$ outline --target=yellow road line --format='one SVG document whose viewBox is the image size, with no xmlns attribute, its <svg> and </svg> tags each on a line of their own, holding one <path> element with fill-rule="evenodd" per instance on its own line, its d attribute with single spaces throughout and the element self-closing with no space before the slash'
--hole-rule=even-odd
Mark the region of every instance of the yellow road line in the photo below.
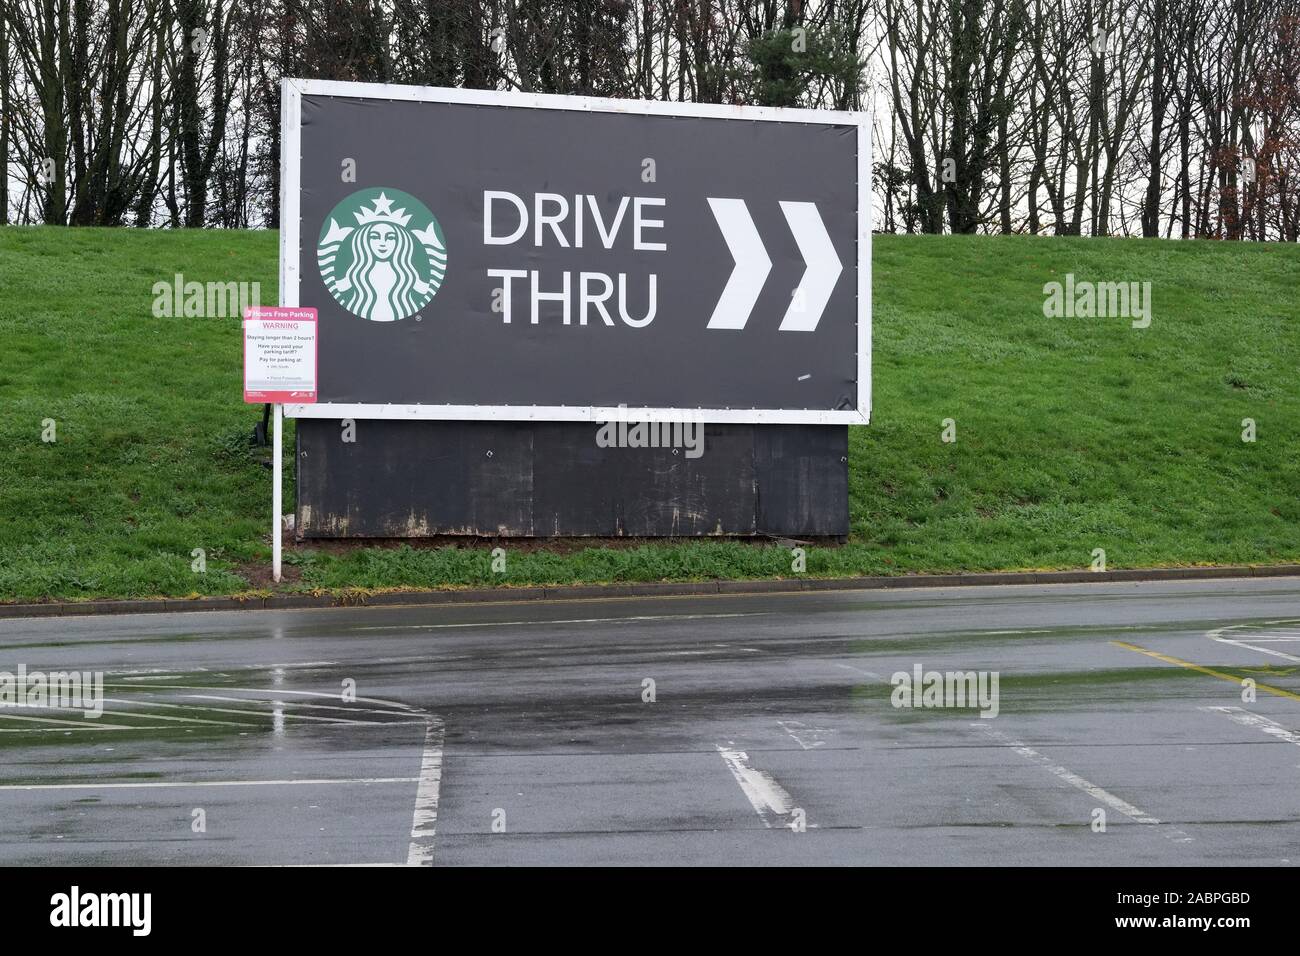
<svg viewBox="0 0 1300 956">
<path fill-rule="evenodd" d="M 1112 645 L 1122 647 L 1168 663 L 1187 668 L 1224 680 L 1229 681 L 1239 686 L 1242 682 L 1242 678 L 1193 663 L 1185 660 L 1146 649 L 1130 643 L 1119 641 L 1110 641 Z M 1299 701 L 1300 695 L 1294 692 L 1257 682 L 1255 686 L 1258 690 Z"/>
</svg>

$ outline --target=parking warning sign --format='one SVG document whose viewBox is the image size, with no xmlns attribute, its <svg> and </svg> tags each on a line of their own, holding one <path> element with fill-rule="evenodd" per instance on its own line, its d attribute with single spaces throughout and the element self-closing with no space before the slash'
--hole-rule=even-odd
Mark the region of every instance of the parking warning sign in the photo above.
<svg viewBox="0 0 1300 956">
<path fill-rule="evenodd" d="M 317 399 L 317 312 L 316 308 L 249 307 L 244 310 L 243 322 L 244 342 L 244 402 L 249 403 L 314 403 Z"/>
</svg>

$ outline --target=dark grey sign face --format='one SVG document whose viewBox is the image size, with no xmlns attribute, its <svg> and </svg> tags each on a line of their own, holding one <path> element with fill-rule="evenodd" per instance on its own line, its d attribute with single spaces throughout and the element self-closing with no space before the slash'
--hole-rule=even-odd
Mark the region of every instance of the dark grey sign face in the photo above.
<svg viewBox="0 0 1300 956">
<path fill-rule="evenodd" d="M 859 318 L 869 325 L 869 303 L 858 304 L 859 142 L 856 125 L 675 116 L 319 95 L 308 90 L 301 99 L 298 304 L 319 309 L 319 402 L 376 405 L 696 409 L 850 413 L 868 403 L 859 393 Z"/>
</svg>

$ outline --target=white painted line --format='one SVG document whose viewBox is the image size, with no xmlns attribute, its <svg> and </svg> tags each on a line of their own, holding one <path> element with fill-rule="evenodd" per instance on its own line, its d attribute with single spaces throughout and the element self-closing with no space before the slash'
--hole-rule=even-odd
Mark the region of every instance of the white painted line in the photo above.
<svg viewBox="0 0 1300 956">
<path fill-rule="evenodd" d="M 1206 635 L 1211 640 L 1295 662 L 1300 662 L 1300 656 L 1269 648 L 1256 646 L 1256 642 L 1288 641 L 1295 639 L 1288 636 L 1276 637 L 1276 635 L 1289 635 L 1300 632 L 1294 628 L 1277 628 L 1270 625 L 1283 625 L 1296 623 L 1288 620 L 1269 622 L 1265 625 L 1233 625 L 1209 631 Z M 1231 638 L 1224 636 L 1231 631 L 1238 636 Z M 1250 638 L 1249 642 L 1239 638 Z"/>
<path fill-rule="evenodd" d="M 306 785 L 356 785 L 409 783 L 418 780 L 413 777 L 379 777 L 375 778 L 326 778 L 271 780 L 221 781 L 166 781 L 114 783 L 0 785 L 0 791 L 9 790 L 33 791 L 42 790 L 93 790 L 116 789 L 150 789 Z"/>
<path fill-rule="evenodd" d="M 213 720 L 191 717 L 172 716 L 142 712 L 131 710 L 120 715 L 138 718 L 221 726 L 255 728 L 257 724 L 220 720 Z M 145 706 L 154 707 L 177 708 L 192 710 L 197 708 L 187 708 L 183 705 L 154 701 L 132 700 L 113 698 L 104 698 L 104 703 L 121 704 L 129 706 Z"/>
<path fill-rule="evenodd" d="M 1234 706 L 1214 706 L 1198 708 L 1205 711 L 1219 713 L 1241 725 L 1256 728 L 1277 739 L 1300 746 L 1300 734 L 1286 729 L 1280 724 L 1270 719 Z"/>
<path fill-rule="evenodd" d="M 760 616 L 768 612 L 738 612 L 736 613 L 714 613 L 679 615 L 653 615 L 597 618 L 548 620 L 528 620 L 497 622 L 486 622 L 362 627 L 351 630 L 364 631 L 380 630 L 384 631 L 449 629 L 487 627 L 510 627 L 634 622 L 657 621 L 694 620 L 710 618 L 730 618 Z"/>
<path fill-rule="evenodd" d="M 867 671 L 857 667 L 840 663 L 838 663 L 834 666 L 844 669 L 869 677 L 875 680 L 883 681 L 884 678 L 873 672 Z"/>
<path fill-rule="evenodd" d="M 191 694 L 182 696 L 189 698 L 242 703 L 263 704 L 275 707 L 289 706 L 299 710 L 304 709 L 345 711 L 357 714 L 381 714 L 408 719 L 404 722 L 410 723 L 414 715 L 404 709 L 375 709 L 338 705 L 311 704 L 298 702 L 269 699 L 256 699 L 232 697 L 216 695 L 204 695 Z M 248 712 L 264 716 L 270 716 L 266 712 L 253 710 Z M 380 723 L 372 721 L 357 721 L 361 723 Z M 384 724 L 399 723 L 402 721 L 392 721 Z"/>
<path fill-rule="evenodd" d="M 265 866 L 280 868 L 382 868 L 403 866 L 404 864 L 389 862 L 364 862 L 350 863 L 332 862 L 330 863 L 311 863 L 269 864 Z"/>
<path fill-rule="evenodd" d="M 342 725 L 388 726 L 404 726 L 423 721 L 408 705 L 365 698 L 357 700 L 387 705 L 384 709 L 313 704 L 262 698 L 245 698 L 216 695 L 182 695 L 192 699 L 244 703 L 254 706 L 243 708 L 225 708 L 206 705 L 187 705 L 146 698 L 104 698 L 104 703 L 124 705 L 128 707 L 181 709 L 206 713 L 221 713 L 261 719 L 286 718 Z M 125 725 L 108 723 L 97 718 L 93 720 L 28 716 L 5 713 L 9 708 L 0 708 L 0 720 L 5 718 L 66 726 L 82 730 L 152 730 L 148 725 Z M 125 711 L 103 711 L 106 716 L 241 728 L 258 728 L 261 724 L 230 720 L 212 720 L 188 716 L 173 716 L 132 709 Z M 360 714 L 381 714 L 403 719 L 385 721 L 316 716 L 292 712 L 275 713 L 258 709 L 256 705 L 268 705 L 278 708 L 342 710 Z M 338 699 L 338 695 L 309 692 L 257 689 L 257 693 L 270 693 L 282 696 L 290 694 Z M 0 733 L 26 733 L 57 728 L 0 728 Z M 39 709 L 59 713 L 81 713 L 82 708 L 64 708 L 51 706 Z M 129 685 L 105 684 L 109 687 L 123 687 Z M 154 686 L 147 690 L 170 689 Z"/>
<path fill-rule="evenodd" d="M 173 679 L 181 679 L 182 675 L 173 669 L 158 667 L 139 667 L 137 668 L 117 669 L 113 670 L 113 676 L 125 679 L 140 680 Z M 338 661 L 310 661 L 267 665 L 268 669 L 285 670 L 300 668 L 315 668 L 338 665 Z M 206 667 L 196 666 L 191 671 L 198 673 L 227 673 L 224 668 L 215 672 Z"/>
<path fill-rule="evenodd" d="M 824 734 L 831 733 L 835 731 L 822 728 L 812 728 L 800 721 L 794 720 L 788 721 L 778 720 L 777 722 L 787 734 L 799 744 L 802 749 L 807 750 L 814 749 L 825 745 L 825 741 L 819 738 Z M 800 734 L 812 738 L 812 743 L 807 743 Z M 794 726 L 798 728 L 800 733 L 795 732 Z"/>
<path fill-rule="evenodd" d="M 1260 647 L 1248 642 L 1223 638 L 1215 638 L 1218 642 L 1243 648 L 1294 662 L 1300 662 L 1300 656 L 1293 655 L 1280 651 L 1268 648 Z"/>
<path fill-rule="evenodd" d="M 377 725 L 379 722 L 345 720 L 341 718 L 320 717 L 289 712 L 285 712 L 282 716 L 287 719 L 291 719 L 334 724 L 350 724 Z M 205 705 L 202 709 L 207 712 L 236 714 L 247 717 L 251 716 L 268 717 L 281 715 L 266 714 L 260 711 L 244 708 L 239 709 L 216 707 Z M 212 699 L 221 700 L 230 698 L 212 697 L 205 695 L 186 695 L 199 699 Z M 249 701 L 249 703 L 255 703 L 263 701 Z"/>
<path fill-rule="evenodd" d="M 1024 758 L 1040 765 L 1062 781 L 1086 793 L 1139 824 L 1153 825 L 1159 827 L 1158 831 L 1175 842 L 1189 842 L 1193 839 L 1184 832 L 1148 814 L 1132 804 L 1081 777 L 1064 767 L 1054 763 L 1046 756 L 1001 732 L 981 724 L 971 723 L 970 727 L 979 730 L 1011 749 Z"/>
<path fill-rule="evenodd" d="M 232 727 L 254 727 L 258 725 L 229 721 L 218 721 L 176 716 L 156 714 L 134 711 L 115 711 L 103 710 L 104 715 L 115 717 L 129 717 L 142 720 L 156 720 L 183 723 L 191 723 Z"/>
<path fill-rule="evenodd" d="M 425 715 L 426 734 L 419 777 L 335 778 L 239 781 L 161 781 L 114 783 L 0 785 L 0 790 L 38 791 L 44 790 L 175 789 L 217 787 L 418 783 L 406 865 L 432 865 L 442 767 L 444 726 L 440 717 Z M 186 694 L 189 699 L 289 707 L 413 717 L 420 713 L 415 707 L 401 703 L 358 696 L 357 701 L 380 705 L 385 709 L 305 704 L 280 700 L 288 695 L 339 700 L 339 694 L 259 688 L 219 688 L 244 693 L 267 694 L 271 697 L 242 698 L 213 694 Z M 318 717 L 290 712 L 269 714 L 263 711 L 196 705 L 203 713 L 228 713 L 246 716 L 288 718 L 336 724 L 375 726 L 403 726 L 412 721 L 347 720 L 336 717 Z M 85 727 L 81 721 L 0 713 L 0 717 L 55 725 L 34 730 L 71 733 L 63 728 L 127 730 L 150 728 L 96 723 L 94 727 Z M 170 721 L 225 724 L 232 726 L 258 726 L 131 711 L 121 716 Z M 143 699 L 105 699 L 113 703 L 153 707 L 182 708 L 181 704 Z M 148 689 L 213 690 L 220 689 L 190 685 L 152 685 Z M 33 729 L 0 728 L 0 732 L 29 732 Z M 124 687 L 132 685 L 109 684 L 105 686 Z"/>
<path fill-rule="evenodd" d="M 181 690 L 220 691 L 271 695 L 271 700 L 286 695 L 321 699 L 341 700 L 340 692 L 297 691 L 280 688 L 255 688 L 203 685 L 171 685 L 153 685 L 145 689 L 152 691 L 161 689 L 172 690 Z M 417 708 L 399 702 L 358 696 L 356 701 L 389 707 L 414 714 L 423 713 Z M 104 687 L 131 688 L 134 692 L 142 689 L 138 685 L 120 684 L 105 682 Z M 263 699 L 253 697 L 250 702 Z"/>
<path fill-rule="evenodd" d="M 65 736 L 72 736 L 74 732 L 65 727 L 0 727 L 0 734 L 61 734 Z M 152 727 L 90 727 L 90 730 L 156 730 Z"/>
<path fill-rule="evenodd" d="M 408 850 L 407 865 L 424 866 L 432 865 L 442 769 L 442 757 L 445 734 L 443 720 L 430 714 L 427 724 L 424 749 Z"/>
<path fill-rule="evenodd" d="M 788 815 L 794 808 L 793 798 L 768 774 L 749 766 L 746 752 L 715 745 L 721 757 L 765 826 L 771 828 L 775 817 Z"/>
<path fill-rule="evenodd" d="M 88 730 L 102 730 L 106 729 L 115 730 L 144 729 L 123 725 L 115 725 L 100 722 L 98 718 L 82 718 L 77 720 L 45 717 L 26 716 L 4 712 L 0 712 L 0 718 L 6 719 L 68 726 Z"/>
<path fill-rule="evenodd" d="M 305 705 L 288 702 L 277 701 L 277 697 L 289 696 L 302 697 L 324 697 L 330 700 L 339 700 L 338 693 L 322 693 L 315 691 L 287 691 L 281 688 L 234 687 L 224 688 L 203 687 L 193 684 L 155 684 L 148 691 L 215 691 L 221 689 L 243 693 L 268 693 L 269 697 L 231 697 L 193 693 L 183 696 L 201 700 L 231 701 L 240 704 L 284 704 L 293 708 Z M 310 714 L 285 713 L 281 714 L 269 714 L 262 710 L 246 708 L 216 708 L 210 705 L 200 705 L 204 713 L 223 714 L 238 714 L 244 717 L 283 717 L 303 721 L 342 724 L 356 724 L 360 726 L 375 727 L 401 723 L 397 721 L 348 721 L 340 717 L 314 717 Z M 414 717 L 419 712 L 407 705 L 394 701 L 385 701 L 372 697 L 357 697 L 356 701 L 363 701 L 367 704 L 380 704 L 392 709 L 381 712 L 397 715 L 408 714 Z M 178 704 L 166 704 L 160 701 L 143 701 L 139 704 L 162 706 L 183 706 Z M 129 687 L 135 691 L 140 691 L 138 685 L 124 684 L 104 684 L 104 687 Z"/>
</svg>

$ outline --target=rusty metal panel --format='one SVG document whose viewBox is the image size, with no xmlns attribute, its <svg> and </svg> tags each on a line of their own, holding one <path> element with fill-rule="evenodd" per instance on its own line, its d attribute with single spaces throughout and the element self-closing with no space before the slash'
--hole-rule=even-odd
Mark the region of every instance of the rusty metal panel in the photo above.
<svg viewBox="0 0 1300 956">
<path fill-rule="evenodd" d="M 297 420 L 297 533 L 300 538 L 415 538 L 443 535 L 522 537 L 639 537 L 773 534 L 793 537 L 848 534 L 846 426 L 711 424 L 704 426 L 704 453 L 692 459 L 680 448 L 601 448 L 595 440 L 595 424 L 561 423 L 357 420 L 354 442 L 343 442 L 340 422 L 322 419 Z"/>
</svg>

